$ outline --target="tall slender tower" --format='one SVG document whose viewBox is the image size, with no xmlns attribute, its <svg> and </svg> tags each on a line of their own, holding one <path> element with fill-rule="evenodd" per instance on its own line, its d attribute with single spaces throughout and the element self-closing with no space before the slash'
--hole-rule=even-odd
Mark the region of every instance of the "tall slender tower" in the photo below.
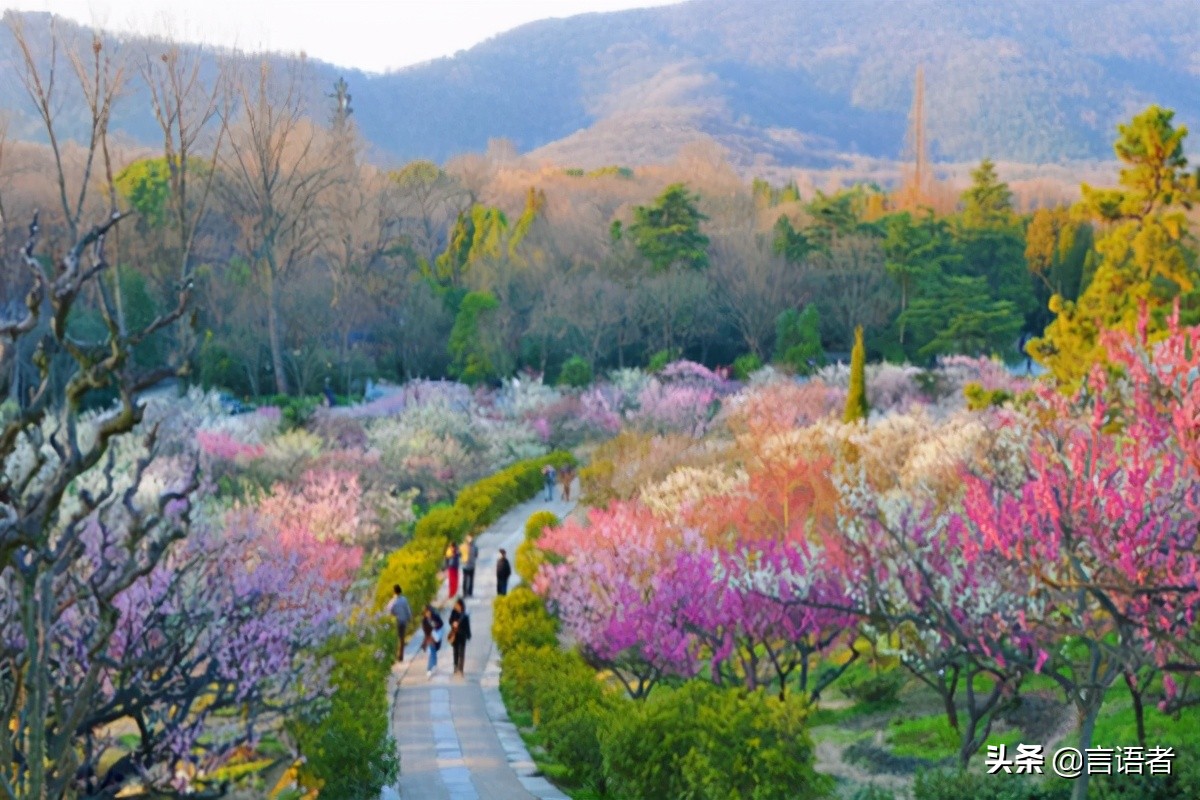
<svg viewBox="0 0 1200 800">
<path fill-rule="evenodd" d="M 899 195 L 900 207 L 912 210 L 931 203 L 932 174 L 929 161 L 924 109 L 924 74 L 923 65 L 917 65 L 913 101 L 908 132 L 906 137 L 905 158 L 907 165 L 904 171 L 904 178 Z"/>
</svg>

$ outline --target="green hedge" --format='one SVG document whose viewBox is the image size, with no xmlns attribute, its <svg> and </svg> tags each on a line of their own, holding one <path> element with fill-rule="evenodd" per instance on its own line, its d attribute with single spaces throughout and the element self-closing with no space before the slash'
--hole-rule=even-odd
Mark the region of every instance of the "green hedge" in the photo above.
<svg viewBox="0 0 1200 800">
<path fill-rule="evenodd" d="M 377 612 L 383 610 L 394 596 L 393 587 L 398 584 L 402 587 L 413 611 L 418 617 L 423 608 L 435 598 L 438 588 L 438 574 L 444 555 L 442 540 L 428 538 L 413 540 L 394 552 L 387 558 L 376 585 L 374 607 Z"/>
<path fill-rule="evenodd" d="M 532 647 L 557 645 L 558 621 L 548 613 L 542 600 L 526 586 L 517 586 L 505 596 L 497 597 L 494 605 L 493 638 L 502 654 L 520 645 Z"/>
<path fill-rule="evenodd" d="M 558 526 L 559 522 L 557 515 L 548 511 L 538 511 L 531 515 L 528 519 L 525 526 L 525 539 L 531 541 L 537 541 L 541 536 L 545 528 Z"/>
<path fill-rule="evenodd" d="M 414 529 L 414 539 L 435 538 L 459 543 L 469 533 L 476 533 L 487 527 L 515 505 L 535 497 L 543 484 L 542 468 L 549 463 L 558 469 L 576 464 L 574 457 L 566 451 L 558 451 L 539 458 L 522 461 L 462 489 L 458 494 L 453 506 L 435 508 L 418 521 Z"/>
<path fill-rule="evenodd" d="M 516 548 L 514 564 L 515 570 L 524 584 L 532 585 L 540 566 L 547 560 L 545 551 L 538 547 L 534 541 L 526 539 Z"/>
<path fill-rule="evenodd" d="M 806 708 L 796 699 L 781 701 L 764 693 L 717 686 L 695 679 L 674 690 L 659 689 L 643 703 L 632 703 L 620 713 L 611 716 L 601 738 L 604 774 L 610 791 L 614 797 L 684 797 L 702 799 L 802 800 L 829 797 L 833 781 L 812 769 L 813 750 L 805 725 Z"/>
<path fill-rule="evenodd" d="M 1063 782 L 1047 780 L 1035 781 L 1020 775 L 988 775 L 952 770 L 938 770 L 917 774 L 912 789 L 914 800 L 961 800 L 966 797 L 975 800 L 1070 800 L 1071 787 Z"/>
<path fill-rule="evenodd" d="M 689 681 L 678 689 L 659 688 L 647 701 L 633 702 L 606 684 L 576 651 L 559 649 L 556 619 L 549 614 L 542 599 L 525 586 L 520 586 L 496 601 L 492 634 L 502 654 L 500 689 L 513 711 L 531 715 L 537 738 L 549 757 L 561 765 L 563 779 L 597 797 L 683 797 L 700 799 L 802 800 L 830 797 L 833 781 L 813 770 L 813 751 L 805 724 L 807 709 L 796 697 L 783 702 L 765 693 L 718 687 L 701 680 Z"/>
<path fill-rule="evenodd" d="M 531 515 L 526 522 L 524 540 L 517 546 L 514 562 L 515 570 L 525 585 L 532 585 L 541 564 L 548 560 L 548 554 L 538 547 L 536 543 L 543 533 L 545 528 L 556 526 L 559 522 L 558 516 L 548 511 L 538 511 Z"/>
<path fill-rule="evenodd" d="M 608 727 L 611 716 L 624 706 L 625 700 L 599 681 L 596 673 L 574 650 L 562 651 L 555 645 L 533 646 L 519 643 L 502 657 L 500 682 L 504 696 L 516 709 L 532 714 L 547 752 L 567 768 L 574 783 L 602 792 L 606 785 L 600 748 L 601 732 Z"/>
<path fill-rule="evenodd" d="M 389 733 L 388 678 L 395 646 L 395 630 L 380 622 L 332 639 L 321 649 L 320 655 L 333 660 L 331 679 L 333 693 L 323 713 L 309 713 L 290 720 L 288 727 L 306 761 L 299 776 L 302 784 L 310 788 L 320 788 L 321 796 L 349 800 L 375 800 L 384 785 L 394 783 L 398 773 L 396 745 Z"/>
</svg>

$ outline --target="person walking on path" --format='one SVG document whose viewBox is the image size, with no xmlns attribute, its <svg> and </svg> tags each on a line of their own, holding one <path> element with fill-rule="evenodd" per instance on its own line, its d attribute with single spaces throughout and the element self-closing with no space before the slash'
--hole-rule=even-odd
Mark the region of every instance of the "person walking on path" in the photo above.
<svg viewBox="0 0 1200 800">
<path fill-rule="evenodd" d="M 403 659 L 407 627 L 412 618 L 412 611 L 407 599 L 403 595 L 401 585 L 394 585 L 394 598 L 389 607 L 389 611 L 396 619 L 398 635 L 397 661 L 402 663 Z"/>
<path fill-rule="evenodd" d="M 456 596 L 458 592 L 459 574 L 459 568 L 460 564 L 459 560 L 458 549 L 453 543 L 447 545 L 443 564 L 443 568 L 447 574 L 448 588 L 448 597 L 452 598 Z"/>
<path fill-rule="evenodd" d="M 440 647 L 444 632 L 444 621 L 431 605 L 427 605 L 423 613 L 422 627 L 424 635 L 421 649 L 428 652 L 427 677 L 431 677 L 437 665 L 437 652 Z"/>
<path fill-rule="evenodd" d="M 449 618 L 450 624 L 449 640 L 452 646 L 454 670 L 454 674 L 465 674 L 465 647 L 471 636 L 470 617 L 465 608 L 465 601 L 460 597 L 455 603 Z"/>
<path fill-rule="evenodd" d="M 545 491 L 545 500 L 548 502 L 553 500 L 553 490 L 557 472 L 552 465 L 548 464 L 543 467 L 542 472 L 544 477 Z"/>
<path fill-rule="evenodd" d="M 559 474 L 559 482 L 561 486 L 562 494 L 562 502 L 570 502 L 570 494 L 571 484 L 574 478 L 573 471 L 569 468 L 565 467 Z"/>
<path fill-rule="evenodd" d="M 502 596 L 506 595 L 508 581 L 511 575 L 512 570 L 506 555 L 506 549 L 500 548 L 496 566 L 497 588 L 497 595 Z"/>
<path fill-rule="evenodd" d="M 473 597 L 475 570 L 478 559 L 478 547 L 475 543 L 473 535 L 468 535 L 460 549 L 460 554 L 463 585 L 463 597 Z"/>
</svg>

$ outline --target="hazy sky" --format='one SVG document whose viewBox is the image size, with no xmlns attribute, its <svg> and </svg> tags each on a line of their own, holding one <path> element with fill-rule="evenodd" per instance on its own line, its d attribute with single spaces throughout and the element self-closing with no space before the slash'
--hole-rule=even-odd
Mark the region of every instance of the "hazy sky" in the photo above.
<svg viewBox="0 0 1200 800">
<path fill-rule="evenodd" d="M 198 0 L 6 0 L 4 8 L 53 12 L 75 20 L 115 30 L 168 35 L 178 39 L 237 46 L 247 50 L 305 51 L 309 56 L 343 66 L 379 72 L 452 54 L 519 25 L 547 17 L 565 17 L 581 13 L 674 4 L 680 0 Z"/>
</svg>

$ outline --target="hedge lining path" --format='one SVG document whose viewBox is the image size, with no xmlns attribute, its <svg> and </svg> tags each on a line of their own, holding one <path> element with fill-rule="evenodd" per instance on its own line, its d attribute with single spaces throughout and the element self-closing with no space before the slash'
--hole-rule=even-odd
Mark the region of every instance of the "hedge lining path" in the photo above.
<svg viewBox="0 0 1200 800">
<path fill-rule="evenodd" d="M 465 676 L 453 676 L 453 657 L 447 642 L 438 653 L 438 667 L 432 678 L 426 678 L 426 655 L 418 650 L 421 638 L 419 623 L 406 651 L 404 664 L 393 667 L 390 689 L 392 700 L 391 730 L 398 744 L 400 763 L 399 794 L 406 800 L 568 800 L 544 778 L 534 776 L 536 769 L 514 725 L 509 721 L 498 691 L 499 664 L 491 633 L 496 582 L 495 567 L 498 548 L 506 548 L 510 563 L 515 563 L 516 547 L 523 541 L 525 521 L 536 511 L 547 510 L 563 519 L 576 505 L 562 502 L 560 488 L 555 486 L 555 500 L 547 503 L 541 490 L 537 498 L 513 508 L 476 539 L 480 553 L 475 582 L 475 596 L 466 600 L 472 623 L 472 636 L 465 653 Z M 448 621 L 451 602 L 443 579 L 436 605 Z M 509 590 L 520 581 L 514 569 Z"/>
</svg>

